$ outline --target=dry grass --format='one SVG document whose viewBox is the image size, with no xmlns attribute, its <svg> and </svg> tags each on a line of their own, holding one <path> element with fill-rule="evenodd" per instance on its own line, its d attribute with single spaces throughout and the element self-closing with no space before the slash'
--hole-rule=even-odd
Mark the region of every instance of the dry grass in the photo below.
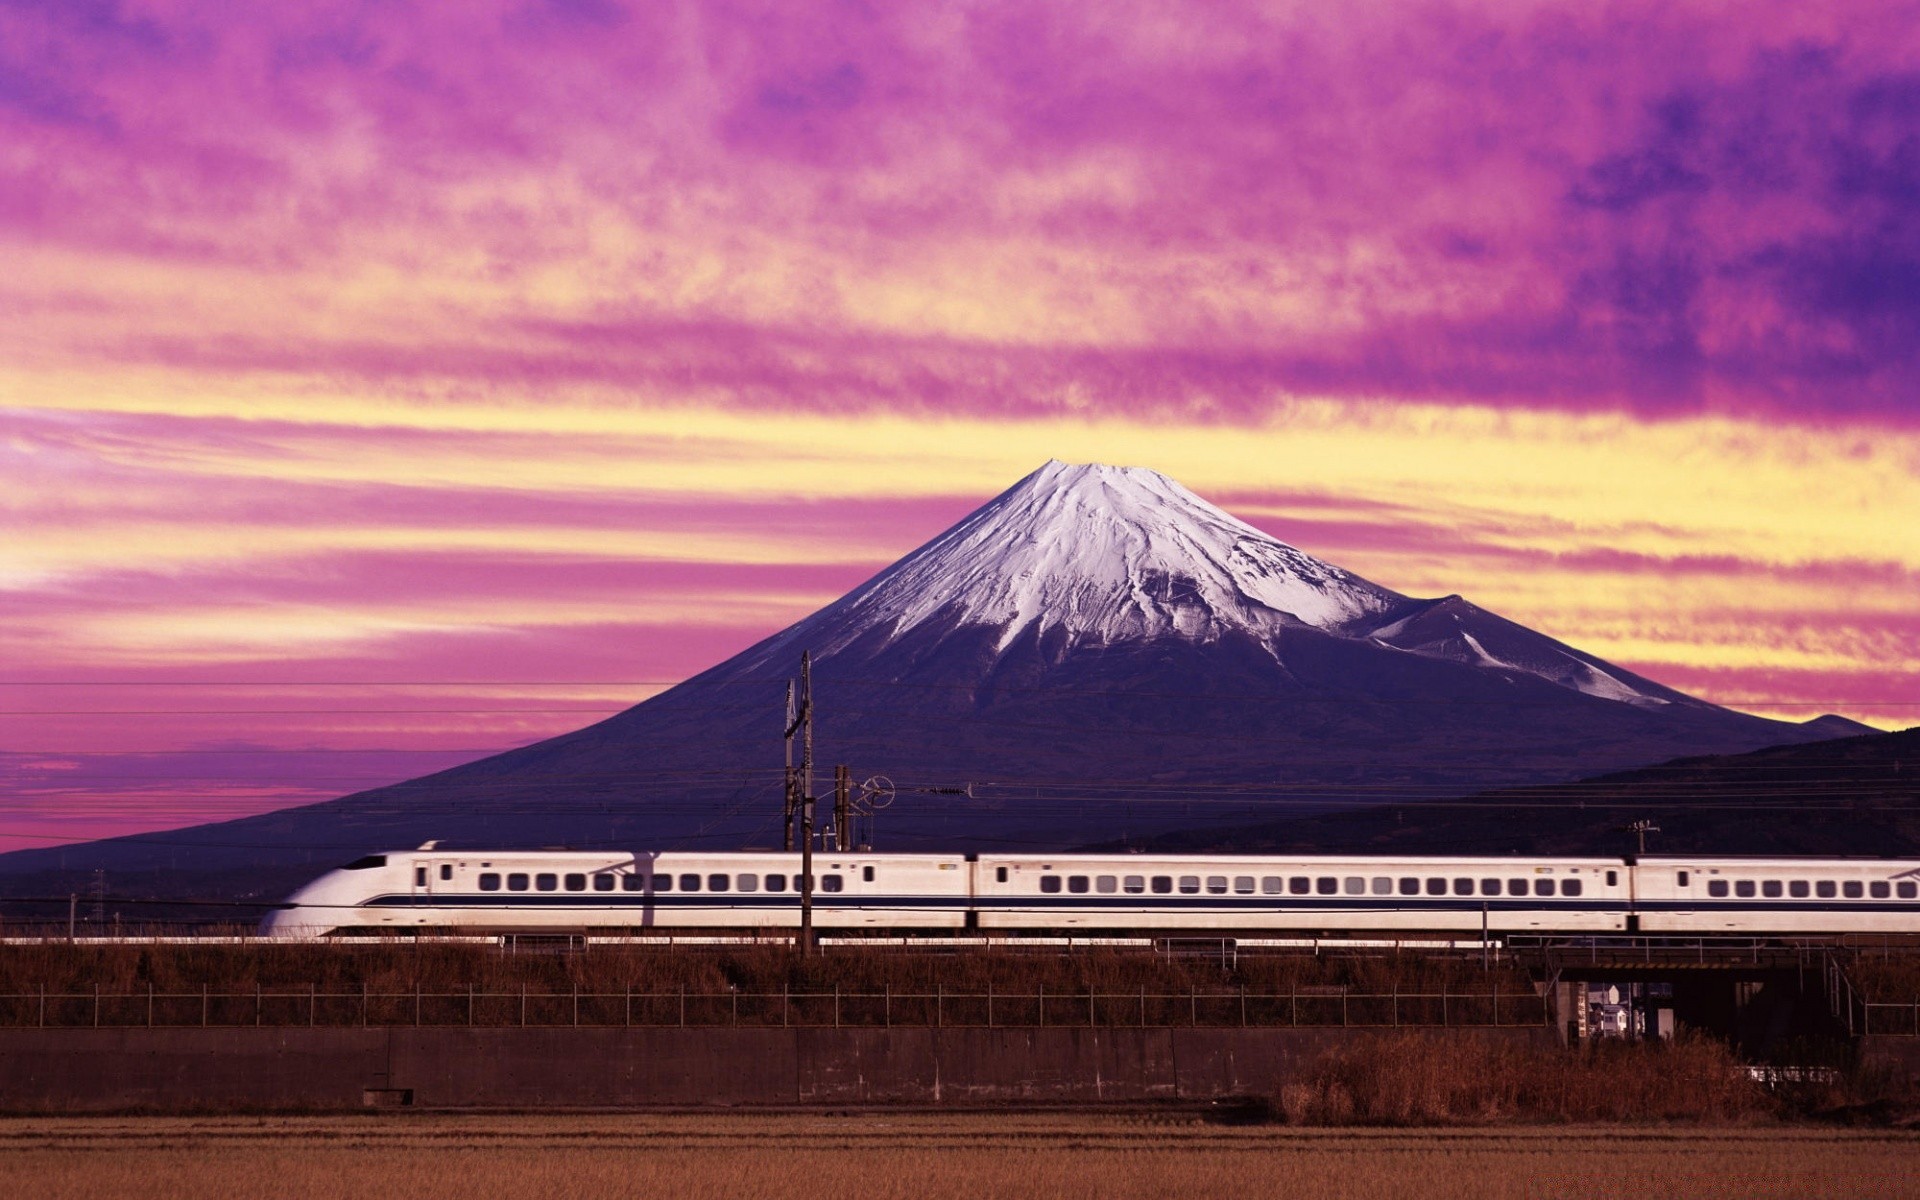
<svg viewBox="0 0 1920 1200">
<path fill-rule="evenodd" d="M 1848 978 L 1866 1000 L 1884 1003 L 1920 1003 L 1920 955 L 1906 953 L 1862 953 L 1849 961 L 1847 967 Z"/>
<path fill-rule="evenodd" d="M 0 1177 L 36 1200 L 124 1196 L 284 1197 L 443 1196 L 472 1200 L 564 1195 L 668 1195 L 687 1200 L 772 1196 L 927 1197 L 1369 1196 L 1417 1194 L 1424 1198 L 1653 1195 L 1703 1197 L 1912 1194 L 1920 1171 L 1920 1138 L 1907 1134 L 1792 1130 L 1670 1131 L 1590 1128 L 1429 1131 L 1338 1131 L 1230 1127 L 1134 1116 L 737 1114 L 725 1116 L 554 1116 L 0 1120 Z"/>
<path fill-rule="evenodd" d="M 1369 1124 L 1410 1125 L 1524 1120 L 1569 1122 L 1622 1121 L 1746 1122 L 1844 1102 L 1845 1095 L 1782 1096 L 1755 1082 L 1725 1044 L 1705 1038 L 1687 1038 L 1674 1043 L 1602 1043 L 1579 1047 L 1541 1046 L 1467 1036 L 1440 1038 L 1404 1033 L 1361 1034 L 1325 1054 L 1298 1083 L 1286 1085 L 1275 1099 L 1278 1114 L 1293 1123 L 1332 1125 Z"/>
</svg>

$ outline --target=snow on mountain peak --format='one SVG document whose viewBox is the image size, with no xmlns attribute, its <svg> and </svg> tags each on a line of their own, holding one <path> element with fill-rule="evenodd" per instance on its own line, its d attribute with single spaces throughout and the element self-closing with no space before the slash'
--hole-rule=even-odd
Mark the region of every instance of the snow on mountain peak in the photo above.
<svg viewBox="0 0 1920 1200">
<path fill-rule="evenodd" d="M 1220 510 L 1164 475 L 1145 468 L 1063 463 L 1054 459 L 802 626 L 823 654 L 875 627 L 890 627 L 893 638 L 936 618 L 946 624 L 997 627 L 1001 649 L 1030 632 L 1064 631 L 1070 644 L 1106 644 L 1171 636 L 1209 642 L 1233 630 L 1264 640 L 1287 623 L 1328 629 L 1402 605 L 1406 598 L 1303 553 Z"/>
</svg>

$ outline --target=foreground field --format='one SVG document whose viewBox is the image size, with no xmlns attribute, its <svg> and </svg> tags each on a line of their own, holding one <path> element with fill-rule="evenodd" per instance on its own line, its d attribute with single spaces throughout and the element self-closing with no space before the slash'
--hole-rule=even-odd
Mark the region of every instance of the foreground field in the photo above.
<svg viewBox="0 0 1920 1200">
<path fill-rule="evenodd" d="M 98 1196 L 325 1197 L 445 1195 L 463 1200 L 564 1195 L 666 1194 L 681 1200 L 789 1195 L 883 1197 L 1099 1196 L 1376 1196 L 1469 1197 L 1671 1195 L 1696 1197 L 1913 1195 L 1920 1179 L 1920 1135 L 1799 1129 L 1600 1127 L 1457 1130 L 1322 1130 L 1224 1126 L 1163 1116 L 980 1114 L 805 1115 L 744 1113 L 721 1116 L 450 1116 L 425 1114 L 372 1117 L 19 1119 L 0 1121 L 0 1172 L 12 1193 L 42 1200 Z"/>
</svg>

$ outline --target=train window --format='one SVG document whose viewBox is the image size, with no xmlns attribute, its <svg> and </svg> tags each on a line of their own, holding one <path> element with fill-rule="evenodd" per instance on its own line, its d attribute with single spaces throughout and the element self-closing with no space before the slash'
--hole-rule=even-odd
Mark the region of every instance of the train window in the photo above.
<svg viewBox="0 0 1920 1200">
<path fill-rule="evenodd" d="M 1789 895 L 1795 898 L 1807 898 L 1810 894 L 1810 886 L 1808 882 L 1803 880 L 1794 880 L 1789 883 L 1788 887 Z"/>
<path fill-rule="evenodd" d="M 1142 894 L 1145 890 L 1145 877 L 1138 875 L 1129 875 L 1124 877 L 1123 886 L 1126 894 Z"/>
<path fill-rule="evenodd" d="M 1510 895 L 1521 896 L 1527 895 L 1530 890 L 1530 883 L 1528 879 L 1522 878 L 1515 878 L 1508 881 L 1508 891 Z"/>
<path fill-rule="evenodd" d="M 1334 877 L 1317 877 L 1315 883 L 1315 889 L 1318 894 L 1327 895 L 1336 894 L 1338 890 L 1338 880 Z"/>
<path fill-rule="evenodd" d="M 1920 885 L 1913 881 L 1901 881 L 1897 884 L 1898 898 L 1911 900 L 1920 897 Z"/>
<path fill-rule="evenodd" d="M 844 880 L 841 874 L 827 874 L 820 878 L 821 890 L 830 893 L 837 893 L 844 890 Z"/>
<path fill-rule="evenodd" d="M 1399 894 L 1406 896 L 1419 895 L 1420 882 L 1417 878 L 1409 877 L 1401 877 L 1398 882 Z"/>
<path fill-rule="evenodd" d="M 1576 878 L 1570 878 L 1562 882 L 1562 895 L 1571 897 L 1581 895 L 1583 890 L 1583 881 Z"/>
<path fill-rule="evenodd" d="M 1503 891 L 1503 881 L 1498 878 L 1484 878 L 1479 881 L 1482 895 L 1495 896 L 1501 895 Z"/>
<path fill-rule="evenodd" d="M 1754 882 L 1750 880 L 1738 880 L 1734 884 L 1735 896 L 1743 898 L 1750 898 L 1756 895 L 1756 887 Z"/>
<path fill-rule="evenodd" d="M 1533 891 L 1536 896 L 1554 896 L 1556 891 L 1556 881 L 1550 878 L 1535 878 Z"/>
<path fill-rule="evenodd" d="M 535 877 L 535 888 L 539 891 L 554 891 L 558 889 L 558 878 L 556 873 L 538 873 Z"/>
<path fill-rule="evenodd" d="M 1207 876 L 1206 881 L 1206 891 L 1210 894 L 1220 895 L 1228 892 L 1228 879 L 1224 876 Z"/>
<path fill-rule="evenodd" d="M 1095 890 L 1102 894 L 1112 894 L 1116 892 L 1118 887 L 1118 878 L 1112 875 L 1100 875 L 1095 878 Z"/>
<path fill-rule="evenodd" d="M 616 884 L 615 877 L 608 873 L 596 873 L 593 878 L 593 886 L 595 891 L 604 892 L 614 891 Z"/>
<path fill-rule="evenodd" d="M 1391 895 L 1393 887 L 1392 880 L 1388 877 L 1373 877 L 1371 881 L 1371 892 L 1375 895 Z"/>
<path fill-rule="evenodd" d="M 585 873 L 567 873 L 564 881 L 565 891 L 585 891 L 587 886 Z"/>
<path fill-rule="evenodd" d="M 709 891 L 718 892 L 724 892 L 729 890 L 731 881 L 730 876 L 723 873 L 714 873 L 707 876 L 707 887 Z"/>
<path fill-rule="evenodd" d="M 1677 886 L 1684 887 L 1689 886 L 1690 880 L 1690 871 L 1682 870 L 1676 873 L 1676 882 Z M 1611 885 L 1615 882 L 1614 876 L 1614 872 L 1608 871 L 1608 884 Z"/>
<path fill-rule="evenodd" d="M 415 885 L 422 887 L 427 886 L 427 867 L 420 866 L 415 868 Z"/>
<path fill-rule="evenodd" d="M 1611 870 L 1606 871 L 1606 885 L 1609 887 L 1617 886 L 1618 880 L 1618 875 L 1617 871 Z M 1686 886 L 1686 872 L 1681 872 L 1679 878 L 1679 882 L 1681 886 Z"/>
<path fill-rule="evenodd" d="M 1283 891 L 1284 883 L 1282 877 L 1274 876 L 1262 876 L 1261 881 L 1261 893 L 1272 895 L 1279 894 Z"/>
<path fill-rule="evenodd" d="M 1782 895 L 1783 887 L 1782 882 L 1777 880 L 1762 881 L 1761 890 L 1763 896 L 1769 898 L 1778 898 Z"/>
<path fill-rule="evenodd" d="M 1051 874 L 1044 874 L 1039 879 L 1039 892 L 1047 894 L 1054 894 L 1061 892 L 1061 880 L 1059 876 Z"/>
<path fill-rule="evenodd" d="M 1173 890 L 1173 881 L 1171 876 L 1157 875 L 1151 878 L 1151 891 L 1156 894 L 1167 894 Z"/>
<path fill-rule="evenodd" d="M 1890 897 L 1890 885 L 1885 881 L 1872 881 L 1869 885 L 1869 895 L 1875 899 L 1885 899 Z"/>
<path fill-rule="evenodd" d="M 1862 881 L 1844 881 L 1842 888 L 1844 898 L 1857 899 L 1862 898 L 1866 892 Z"/>
<path fill-rule="evenodd" d="M 1831 880 L 1822 880 L 1815 883 L 1815 894 L 1821 898 L 1835 898 L 1837 894 L 1837 884 Z"/>
<path fill-rule="evenodd" d="M 759 875 L 752 873 L 741 873 L 736 876 L 735 885 L 737 891 L 745 893 L 757 892 L 759 888 Z"/>
<path fill-rule="evenodd" d="M 1729 892 L 1729 885 L 1727 880 L 1721 879 L 1710 879 L 1707 886 L 1709 895 L 1713 897 L 1726 897 Z"/>
<path fill-rule="evenodd" d="M 1253 876 L 1235 876 L 1233 883 L 1234 893 L 1245 895 L 1254 893 L 1256 889 L 1256 882 Z"/>
<path fill-rule="evenodd" d="M 501 877 L 499 873 L 491 872 L 481 873 L 478 879 L 479 890 L 487 892 L 499 891 L 501 887 Z"/>
<path fill-rule="evenodd" d="M 439 870 L 439 878 L 442 880 L 451 880 L 453 876 L 453 868 L 451 864 L 441 864 Z"/>
<path fill-rule="evenodd" d="M 787 876 L 783 874 L 767 874 L 764 878 L 764 890 L 771 892 L 783 892 L 787 890 Z"/>
<path fill-rule="evenodd" d="M 622 890 L 628 892 L 640 892 L 644 890 L 647 877 L 638 873 L 628 873 L 619 877 Z"/>
<path fill-rule="evenodd" d="M 651 889 L 656 892 L 668 892 L 673 890 L 673 876 L 669 874 L 654 874 L 651 878 Z"/>
<path fill-rule="evenodd" d="M 1346 877 L 1343 881 L 1343 890 L 1345 894 L 1354 895 L 1364 895 L 1366 891 L 1366 879 L 1362 877 Z"/>
<path fill-rule="evenodd" d="M 875 879 L 875 868 L 871 865 L 862 867 L 862 878 L 864 882 L 873 882 Z"/>
<path fill-rule="evenodd" d="M 1068 892 L 1075 894 L 1085 894 L 1090 890 L 1090 877 L 1083 875 L 1072 875 L 1067 878 Z"/>
<path fill-rule="evenodd" d="M 689 892 L 698 892 L 701 887 L 701 880 L 699 874 L 685 873 L 679 876 L 679 890 Z"/>
<path fill-rule="evenodd" d="M 1425 891 L 1427 895 L 1438 896 L 1447 894 L 1446 880 L 1442 878 L 1430 877 L 1425 882 Z"/>
<path fill-rule="evenodd" d="M 1288 889 L 1290 893 L 1298 895 L 1307 894 L 1310 890 L 1310 880 L 1305 877 L 1290 877 L 1288 881 Z"/>
<path fill-rule="evenodd" d="M 366 855 L 349 863 L 339 869 L 346 870 L 361 870 L 386 867 L 388 858 L 384 855 Z"/>
<path fill-rule="evenodd" d="M 1455 878 L 1452 883 L 1452 890 L 1454 895 L 1474 895 L 1474 881 L 1470 878 Z"/>
<path fill-rule="evenodd" d="M 1000 883 L 1004 883 L 1008 882 L 1009 876 L 1009 869 L 1004 866 L 996 867 L 996 882 Z"/>
<path fill-rule="evenodd" d="M 1197 894 L 1200 890 L 1200 877 L 1193 875 L 1184 875 L 1179 877 L 1178 889 L 1181 894 Z"/>
<path fill-rule="evenodd" d="M 529 876 L 524 873 L 516 873 L 507 874 L 507 887 L 509 891 L 527 891 L 529 886 Z"/>
</svg>

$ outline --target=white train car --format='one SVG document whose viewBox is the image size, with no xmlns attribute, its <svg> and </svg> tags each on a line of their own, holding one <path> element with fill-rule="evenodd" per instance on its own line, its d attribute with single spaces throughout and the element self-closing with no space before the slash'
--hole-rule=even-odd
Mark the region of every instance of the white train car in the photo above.
<svg viewBox="0 0 1920 1200">
<path fill-rule="evenodd" d="M 824 853 L 814 855 L 814 924 L 822 930 L 1175 931 L 1216 933 L 1313 932 L 1772 934 L 1920 933 L 1920 860 L 1879 859 L 1378 857 L 1374 856 L 963 855 Z M 307 884 L 262 923 L 262 933 L 289 939 L 368 931 L 555 933 L 794 929 L 800 922 L 798 853 L 641 853 L 558 851 L 446 851 L 429 844 L 416 850 L 369 855 Z"/>
<path fill-rule="evenodd" d="M 1623 860 L 1592 858 L 1553 859 L 1217 856 L 982 856 L 976 862 L 974 906 L 981 929 L 1177 929 L 1186 931 L 1323 930 L 1463 932 L 1609 932 L 1626 930 L 1631 912 L 1631 881 Z"/>
<path fill-rule="evenodd" d="M 1913 933 L 1920 932 L 1920 864 L 1912 860 L 1711 858 L 1651 857 L 1639 859 L 1635 869 L 1637 929 L 1648 934 L 1702 934 Z"/>
<path fill-rule="evenodd" d="M 797 853 L 634 854 L 563 851 L 442 851 L 429 847 L 368 855 L 302 887 L 263 922 L 262 933 L 285 938 L 318 937 L 337 932 L 482 930 L 525 933 L 670 929 L 786 929 L 800 925 L 800 857 Z M 970 865 L 960 856 L 860 854 L 814 856 L 814 921 L 823 928 L 958 928 L 967 922 Z"/>
</svg>

